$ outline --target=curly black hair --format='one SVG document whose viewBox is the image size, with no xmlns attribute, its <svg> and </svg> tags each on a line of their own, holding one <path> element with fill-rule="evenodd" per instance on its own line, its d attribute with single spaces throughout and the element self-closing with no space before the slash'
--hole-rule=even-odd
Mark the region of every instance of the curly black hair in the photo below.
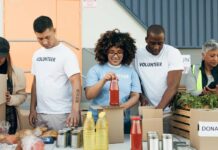
<svg viewBox="0 0 218 150">
<path fill-rule="evenodd" d="M 108 62 L 108 50 L 112 47 L 121 48 L 123 51 L 123 58 L 121 64 L 125 65 L 129 65 L 135 57 L 136 50 L 135 41 L 130 35 L 129 33 L 122 33 L 117 29 L 115 29 L 111 31 L 107 31 L 103 34 L 101 36 L 96 45 L 95 50 L 95 58 L 99 63 L 100 64 L 104 64 Z"/>
</svg>

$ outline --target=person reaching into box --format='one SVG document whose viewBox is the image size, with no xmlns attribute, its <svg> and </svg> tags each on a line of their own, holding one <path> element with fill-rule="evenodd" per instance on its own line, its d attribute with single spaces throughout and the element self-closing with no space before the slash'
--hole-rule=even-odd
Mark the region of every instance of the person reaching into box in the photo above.
<svg viewBox="0 0 218 150">
<path fill-rule="evenodd" d="M 135 40 L 127 33 L 122 33 L 117 29 L 111 31 L 107 31 L 103 34 L 101 36 L 96 45 L 95 50 L 95 58 L 98 62 L 98 64 L 92 67 L 89 71 L 87 75 L 85 87 L 85 94 L 87 99 L 91 101 L 91 105 L 109 106 L 109 95 L 110 81 L 115 78 L 118 78 L 119 91 L 119 95 L 120 99 L 119 100 L 120 106 L 124 108 L 125 115 L 124 117 L 125 129 L 125 133 L 130 133 L 130 111 L 129 109 L 137 103 L 139 99 L 139 95 L 141 92 L 141 87 L 139 79 L 137 74 L 134 69 L 129 66 L 135 56 L 136 51 Z M 91 108 L 90 109 L 93 113 L 95 120 L 97 120 L 97 111 Z"/>
<path fill-rule="evenodd" d="M 169 107 L 168 107 L 173 97 L 176 93 L 179 86 L 180 81 L 182 74 L 183 68 L 183 63 L 181 54 L 179 50 L 170 45 L 164 44 L 165 40 L 165 32 L 164 28 L 160 25 L 155 24 L 148 27 L 147 31 L 147 35 L 145 39 L 146 43 L 146 47 L 141 49 L 137 50 L 136 58 L 134 62 L 134 66 L 139 76 L 142 85 L 143 93 L 140 99 L 142 105 L 149 105 L 153 106 L 158 109 L 163 109 L 165 113 L 164 116 L 164 129 L 165 133 L 169 133 L 170 127 L 170 122 L 169 120 L 171 115 Z"/>
</svg>

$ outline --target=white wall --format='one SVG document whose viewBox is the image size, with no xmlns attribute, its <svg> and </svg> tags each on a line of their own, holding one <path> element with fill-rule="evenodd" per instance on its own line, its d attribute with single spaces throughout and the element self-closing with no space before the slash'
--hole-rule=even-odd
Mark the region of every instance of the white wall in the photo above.
<svg viewBox="0 0 218 150">
<path fill-rule="evenodd" d="M 0 36 L 3 36 L 3 0 L 0 0 Z"/>
<path fill-rule="evenodd" d="M 82 6 L 82 47 L 85 48 L 94 48 L 95 45 L 100 36 L 101 33 L 103 33 L 108 30 L 112 30 L 116 28 L 117 28 L 122 32 L 129 32 L 134 39 L 136 39 L 136 43 L 137 47 L 144 47 L 145 43 L 144 39 L 146 35 L 146 31 L 131 15 L 114 0 L 96 0 L 98 5 L 94 8 L 86 8 Z"/>
</svg>

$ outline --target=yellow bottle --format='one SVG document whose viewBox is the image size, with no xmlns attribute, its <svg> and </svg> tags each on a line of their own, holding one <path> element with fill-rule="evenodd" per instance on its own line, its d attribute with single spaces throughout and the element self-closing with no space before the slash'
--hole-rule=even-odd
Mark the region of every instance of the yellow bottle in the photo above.
<svg viewBox="0 0 218 150">
<path fill-rule="evenodd" d="M 106 119 L 106 115 L 105 112 L 101 112 L 100 114 L 99 112 L 99 117 L 97 121 L 96 128 L 96 150 L 108 150 L 108 123 Z"/>
<path fill-rule="evenodd" d="M 92 112 L 88 112 L 87 115 L 86 119 L 84 123 L 83 134 L 83 149 L 86 150 L 95 150 L 95 125 L 94 120 L 92 116 Z"/>
</svg>

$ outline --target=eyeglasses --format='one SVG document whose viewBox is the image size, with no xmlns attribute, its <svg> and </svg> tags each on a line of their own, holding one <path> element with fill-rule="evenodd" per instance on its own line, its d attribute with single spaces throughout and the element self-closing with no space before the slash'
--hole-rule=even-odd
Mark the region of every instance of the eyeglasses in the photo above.
<svg viewBox="0 0 218 150">
<path fill-rule="evenodd" d="M 149 44 L 154 45 L 163 45 L 164 42 L 158 42 L 150 41 Z"/>
<path fill-rule="evenodd" d="M 123 51 L 113 52 L 115 51 L 109 51 L 108 54 L 113 56 L 118 55 L 119 56 L 123 55 Z"/>
</svg>

